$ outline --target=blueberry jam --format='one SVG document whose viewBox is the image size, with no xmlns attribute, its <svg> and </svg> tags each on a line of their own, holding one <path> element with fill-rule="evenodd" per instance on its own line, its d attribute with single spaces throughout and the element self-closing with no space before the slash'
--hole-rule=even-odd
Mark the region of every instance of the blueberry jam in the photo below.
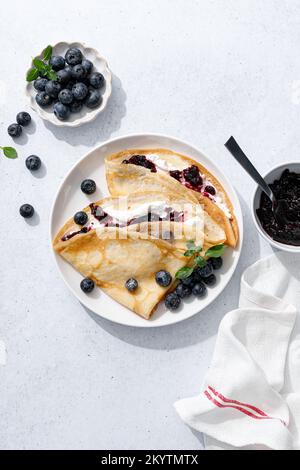
<svg viewBox="0 0 300 470">
<path fill-rule="evenodd" d="M 264 229 L 272 239 L 281 243 L 296 246 L 300 246 L 300 174 L 298 173 L 292 172 L 287 169 L 282 173 L 281 177 L 272 184 L 270 186 L 277 200 L 285 201 L 289 209 L 287 211 L 285 215 L 286 221 L 282 223 L 275 219 L 270 199 L 263 193 L 261 197 L 260 206 L 257 210 L 257 215 Z"/>
<path fill-rule="evenodd" d="M 137 166 L 141 166 L 151 170 L 151 172 L 156 173 L 157 171 L 156 165 L 152 162 L 145 157 L 147 156 L 141 155 L 132 155 L 127 161 L 127 159 L 122 162 L 124 164 L 133 164 Z"/>
</svg>

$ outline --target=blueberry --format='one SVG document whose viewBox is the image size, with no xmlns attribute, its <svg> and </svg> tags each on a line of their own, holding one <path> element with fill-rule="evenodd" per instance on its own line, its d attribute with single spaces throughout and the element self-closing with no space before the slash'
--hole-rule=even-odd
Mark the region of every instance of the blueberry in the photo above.
<svg viewBox="0 0 300 470">
<path fill-rule="evenodd" d="M 80 64 L 73 66 L 71 73 L 73 79 L 77 81 L 79 81 L 83 80 L 86 76 L 86 72 L 84 67 Z"/>
<path fill-rule="evenodd" d="M 33 216 L 34 212 L 34 208 L 29 204 L 25 204 L 21 206 L 19 210 L 20 214 L 23 218 L 31 218 Z"/>
<path fill-rule="evenodd" d="M 95 72 L 91 74 L 89 80 L 90 81 L 90 85 L 97 89 L 99 89 L 103 87 L 105 82 L 104 76 L 100 73 L 99 72 Z"/>
<path fill-rule="evenodd" d="M 52 56 L 49 62 L 53 70 L 58 71 L 64 69 L 65 65 L 65 59 L 61 56 Z"/>
<path fill-rule="evenodd" d="M 62 89 L 64 90 L 61 90 L 58 96 L 59 101 L 63 104 L 66 105 L 67 105 L 71 104 L 73 100 L 73 96 L 72 91 L 67 89 Z"/>
<path fill-rule="evenodd" d="M 70 114 L 70 109 L 65 105 L 60 102 L 57 102 L 54 106 L 53 111 L 55 115 L 59 120 L 63 121 L 67 120 Z"/>
<path fill-rule="evenodd" d="M 207 285 L 212 286 L 216 284 L 216 278 L 215 274 L 211 274 L 210 276 L 203 278 L 203 282 Z"/>
<path fill-rule="evenodd" d="M 222 267 L 223 263 L 223 259 L 220 257 L 216 258 L 210 258 L 210 260 L 209 260 L 211 264 L 213 269 L 216 270 L 220 269 Z"/>
<path fill-rule="evenodd" d="M 99 106 L 102 102 L 102 97 L 98 90 L 89 90 L 85 103 L 85 104 L 88 108 L 93 109 Z"/>
<path fill-rule="evenodd" d="M 200 175 L 199 169 L 196 165 L 192 165 L 192 166 L 188 168 L 183 170 L 183 174 L 186 181 L 188 182 L 193 186 L 200 186 L 203 184 L 203 180 L 201 176 Z"/>
<path fill-rule="evenodd" d="M 187 297 L 191 295 L 192 291 L 191 287 L 185 285 L 181 283 L 179 283 L 175 290 L 176 294 L 181 298 L 183 298 Z"/>
<path fill-rule="evenodd" d="M 66 62 L 70 65 L 75 66 L 73 65 L 81 64 L 83 57 L 82 52 L 77 48 L 71 48 L 69 49 L 68 49 L 65 55 Z"/>
<path fill-rule="evenodd" d="M 75 113 L 80 112 L 83 106 L 83 103 L 80 101 L 73 101 L 70 105 L 70 109 L 71 113 Z"/>
<path fill-rule="evenodd" d="M 216 193 L 216 191 L 214 187 L 210 185 L 207 185 L 204 190 L 206 192 L 214 196 Z"/>
<path fill-rule="evenodd" d="M 28 169 L 32 171 L 36 171 L 40 169 L 41 165 L 41 160 L 38 156 L 34 155 L 29 155 L 31 156 L 27 157 L 25 162 L 27 169 Z"/>
<path fill-rule="evenodd" d="M 86 224 L 88 220 L 88 216 L 86 212 L 82 211 L 78 212 L 74 215 L 74 221 L 77 225 L 81 225 L 82 226 Z"/>
<path fill-rule="evenodd" d="M 164 302 L 167 309 L 172 310 L 177 310 L 179 307 L 181 303 L 181 300 L 179 296 L 174 292 L 172 292 L 167 295 Z"/>
<path fill-rule="evenodd" d="M 45 87 L 48 82 L 49 81 L 45 78 L 39 78 L 34 81 L 34 88 L 38 91 L 45 91 Z"/>
<path fill-rule="evenodd" d="M 29 113 L 25 112 L 21 112 L 17 114 L 16 119 L 18 124 L 24 127 L 28 126 L 29 125 L 31 121 L 31 117 Z"/>
<path fill-rule="evenodd" d="M 61 85 L 56 81 L 48 81 L 48 82 L 45 87 L 45 92 L 52 98 L 57 98 L 61 90 Z"/>
<path fill-rule="evenodd" d="M 160 270 L 162 271 L 157 272 L 155 276 L 155 281 L 156 279 L 157 284 L 163 287 L 166 287 L 170 285 L 172 281 L 172 277 L 170 273 L 164 270 Z"/>
<path fill-rule="evenodd" d="M 81 101 L 85 99 L 88 93 L 88 87 L 83 83 L 79 82 L 74 85 L 72 89 L 72 92 L 75 99 Z"/>
<path fill-rule="evenodd" d="M 91 293 L 93 290 L 95 286 L 95 284 L 93 280 L 89 278 L 86 278 L 82 280 L 80 284 L 81 290 L 86 293 Z"/>
<path fill-rule="evenodd" d="M 193 276 L 193 274 L 188 277 L 181 280 L 182 284 L 184 284 L 186 286 L 193 287 L 194 283 L 195 285 L 195 280 Z"/>
<path fill-rule="evenodd" d="M 67 89 L 72 91 L 73 86 L 77 83 L 73 80 L 70 80 L 65 87 Z"/>
<path fill-rule="evenodd" d="M 85 70 L 87 76 L 88 75 L 92 72 L 93 67 L 93 63 L 89 60 L 87 59 L 83 59 L 81 64 Z"/>
<path fill-rule="evenodd" d="M 126 289 L 130 292 L 133 292 L 137 290 L 138 286 L 138 281 L 136 279 L 132 278 L 131 278 L 127 280 L 125 284 Z"/>
<path fill-rule="evenodd" d="M 193 295 L 197 297 L 204 297 L 207 291 L 206 286 L 202 283 L 204 282 L 199 282 L 195 284 L 192 290 Z"/>
<path fill-rule="evenodd" d="M 81 184 L 81 189 L 83 193 L 88 194 L 93 194 L 96 190 L 96 184 L 93 180 L 89 179 L 85 179 Z"/>
<path fill-rule="evenodd" d="M 37 104 L 41 107 L 45 107 L 49 106 L 52 102 L 52 98 L 44 91 L 43 92 L 39 92 L 36 96 L 36 99 L 35 97 Z"/>
<path fill-rule="evenodd" d="M 206 263 L 206 265 L 202 267 L 197 268 L 196 274 L 200 276 L 200 278 L 204 278 L 209 277 L 212 273 L 213 269 L 210 263 Z"/>
<path fill-rule="evenodd" d="M 63 86 L 67 85 L 67 84 L 71 79 L 71 70 L 66 68 L 66 69 L 61 70 L 56 73 L 57 77 L 56 81 Z"/>
<path fill-rule="evenodd" d="M 14 123 L 8 127 L 8 134 L 12 137 L 19 137 L 22 133 L 22 126 L 20 124 Z"/>
</svg>

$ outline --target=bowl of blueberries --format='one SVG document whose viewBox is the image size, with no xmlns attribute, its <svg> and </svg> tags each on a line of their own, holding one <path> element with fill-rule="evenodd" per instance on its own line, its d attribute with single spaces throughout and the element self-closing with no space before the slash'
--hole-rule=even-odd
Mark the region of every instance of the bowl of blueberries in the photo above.
<svg viewBox="0 0 300 470">
<path fill-rule="evenodd" d="M 52 47 L 48 46 L 46 58 L 45 51 L 36 56 L 27 73 L 27 80 L 26 93 L 30 101 L 31 107 L 39 114 L 41 118 L 57 126 L 64 127 L 76 127 L 92 121 L 105 109 L 112 90 L 112 75 L 106 60 L 94 49 L 77 42 L 71 43 L 61 42 Z"/>
</svg>

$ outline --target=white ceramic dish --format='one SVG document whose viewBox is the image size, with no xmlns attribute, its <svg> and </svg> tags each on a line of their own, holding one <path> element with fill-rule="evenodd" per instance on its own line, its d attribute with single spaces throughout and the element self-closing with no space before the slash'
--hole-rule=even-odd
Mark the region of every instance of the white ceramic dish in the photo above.
<svg viewBox="0 0 300 470">
<path fill-rule="evenodd" d="M 292 253 L 296 253 L 300 254 L 300 246 L 294 246 L 281 243 L 274 240 L 266 233 L 261 224 L 258 218 L 256 211 L 259 207 L 262 190 L 257 186 L 253 194 L 252 203 L 252 216 L 256 227 L 260 235 L 275 248 L 288 252 Z M 280 178 L 281 174 L 285 169 L 289 169 L 297 173 L 300 173 L 300 162 L 293 162 L 289 163 L 284 163 L 275 167 L 268 172 L 264 177 L 267 183 L 269 184 L 274 182 L 274 180 Z"/>
<path fill-rule="evenodd" d="M 35 98 L 37 91 L 34 89 L 33 82 L 26 83 L 26 93 L 30 101 L 30 105 L 39 115 L 43 119 L 59 127 L 77 127 L 92 121 L 105 109 L 112 90 L 112 75 L 106 60 L 94 49 L 89 47 L 82 43 L 73 42 L 73 43 L 61 42 L 53 46 L 53 55 L 60 55 L 64 56 L 68 48 L 72 47 L 76 47 L 80 49 L 85 57 L 93 62 L 95 71 L 102 73 L 105 79 L 105 87 L 101 91 L 103 100 L 101 106 L 95 109 L 89 109 L 84 106 L 80 113 L 71 113 L 70 118 L 66 121 L 61 121 L 57 119 L 53 113 L 53 106 L 42 108 L 36 104 Z M 43 57 L 42 51 L 37 57 L 42 59 Z M 30 67 L 32 69 L 32 63 Z"/>
<path fill-rule="evenodd" d="M 128 148 L 167 148 L 189 156 L 202 163 L 220 180 L 232 201 L 239 226 L 240 234 L 239 244 L 235 250 L 228 249 L 224 257 L 224 264 L 218 275 L 218 284 L 212 288 L 208 289 L 208 295 L 202 300 L 194 298 L 183 303 L 182 307 L 176 313 L 167 311 L 162 301 L 150 320 L 145 320 L 116 302 L 99 289 L 95 289 L 91 295 L 85 295 L 80 288 L 81 275 L 60 257 L 55 254 L 56 263 L 63 278 L 70 289 L 82 304 L 95 313 L 111 321 L 125 325 L 139 327 L 155 327 L 173 324 L 193 316 L 201 311 L 215 300 L 225 288 L 234 273 L 240 256 L 243 238 L 243 223 L 241 209 L 237 195 L 230 182 L 208 157 L 194 147 L 175 138 L 162 135 L 145 134 L 120 137 L 109 141 L 92 150 L 75 165 L 66 176 L 59 189 L 55 198 L 51 215 L 51 240 L 69 217 L 73 217 L 74 213 L 86 206 L 89 202 L 96 201 L 108 194 L 105 175 L 104 158 L 108 155 Z M 87 196 L 80 191 L 80 183 L 86 178 L 93 178 L 97 184 L 97 192 L 91 196 Z"/>
</svg>

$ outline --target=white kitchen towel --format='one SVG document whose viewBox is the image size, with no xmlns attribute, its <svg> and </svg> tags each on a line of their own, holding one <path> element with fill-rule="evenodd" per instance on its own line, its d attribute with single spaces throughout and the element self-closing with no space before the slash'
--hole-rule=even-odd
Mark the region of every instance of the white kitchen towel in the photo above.
<svg viewBox="0 0 300 470">
<path fill-rule="evenodd" d="M 175 407 L 183 421 L 194 429 L 205 434 L 206 448 L 211 449 L 300 449 L 300 260 L 300 255 L 279 252 L 267 258 L 257 262 L 246 270 L 242 276 L 239 309 L 231 312 L 226 315 L 220 325 L 213 359 L 200 393 L 196 397 L 184 399 L 175 403 Z"/>
</svg>

